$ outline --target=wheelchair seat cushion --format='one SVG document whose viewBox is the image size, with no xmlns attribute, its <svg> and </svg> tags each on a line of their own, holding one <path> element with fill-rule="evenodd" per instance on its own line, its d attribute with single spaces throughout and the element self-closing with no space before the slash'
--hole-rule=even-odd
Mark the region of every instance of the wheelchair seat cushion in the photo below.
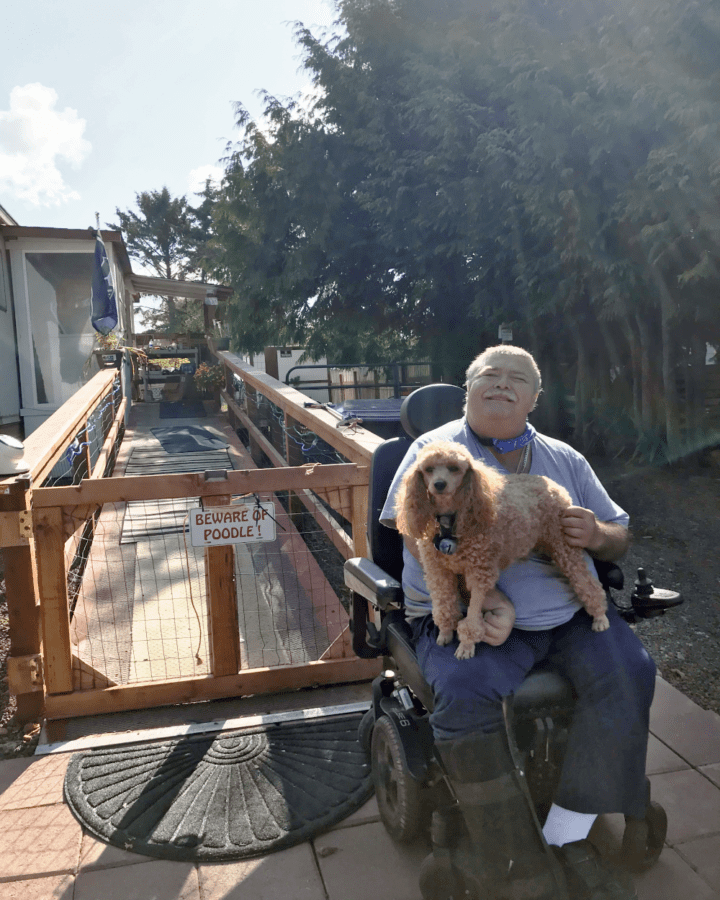
<svg viewBox="0 0 720 900">
<path fill-rule="evenodd" d="M 531 671 L 513 696 L 512 706 L 514 715 L 520 718 L 534 718 L 542 714 L 551 715 L 558 711 L 567 711 L 571 709 L 574 703 L 573 691 L 570 682 L 547 664 L 541 663 Z"/>
</svg>

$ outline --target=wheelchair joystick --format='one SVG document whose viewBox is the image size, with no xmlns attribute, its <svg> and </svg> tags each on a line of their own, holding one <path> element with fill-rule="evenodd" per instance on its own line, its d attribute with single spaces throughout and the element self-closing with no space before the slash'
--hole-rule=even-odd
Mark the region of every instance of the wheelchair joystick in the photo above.
<svg viewBox="0 0 720 900">
<path fill-rule="evenodd" d="M 663 615 L 666 610 L 681 604 L 683 600 L 678 592 L 665 589 L 655 588 L 644 568 L 640 568 L 636 571 L 638 575 L 631 599 L 634 614 L 640 618 L 651 618 Z"/>
</svg>

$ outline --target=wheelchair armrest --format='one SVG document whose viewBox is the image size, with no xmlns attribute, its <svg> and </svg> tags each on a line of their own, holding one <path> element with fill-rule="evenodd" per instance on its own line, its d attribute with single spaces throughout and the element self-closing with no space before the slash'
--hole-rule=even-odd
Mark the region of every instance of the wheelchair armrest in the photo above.
<svg viewBox="0 0 720 900">
<path fill-rule="evenodd" d="M 369 559 L 358 557 L 346 560 L 344 567 L 344 578 L 346 586 L 366 599 L 376 608 L 382 610 L 403 606 L 403 592 L 400 583 L 390 576 Z"/>
<path fill-rule="evenodd" d="M 622 570 L 616 563 L 594 559 L 593 561 L 598 574 L 598 578 L 601 584 L 606 591 L 610 589 L 617 590 L 622 590 L 624 586 L 624 574 Z"/>
<path fill-rule="evenodd" d="M 381 568 L 370 560 L 358 557 L 347 560 L 344 565 L 344 578 L 346 586 L 352 590 L 351 630 L 353 637 L 353 650 L 359 658 L 374 658 L 385 654 L 380 617 L 380 612 L 402 608 L 403 594 L 401 585 Z M 376 610 L 375 621 L 371 621 L 368 615 L 368 602 Z"/>
</svg>

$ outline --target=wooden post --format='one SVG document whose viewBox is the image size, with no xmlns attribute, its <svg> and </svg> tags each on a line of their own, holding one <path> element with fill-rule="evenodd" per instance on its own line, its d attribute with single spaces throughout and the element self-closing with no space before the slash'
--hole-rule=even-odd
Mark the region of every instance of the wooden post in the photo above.
<svg viewBox="0 0 720 900">
<path fill-rule="evenodd" d="M 369 553 L 367 537 L 368 495 L 368 487 L 351 487 L 352 495 L 352 532 L 355 556 L 367 557 Z"/>
<path fill-rule="evenodd" d="M 34 511 L 37 557 L 38 584 L 44 653 L 45 682 L 48 693 L 64 693 L 73 691 L 69 607 L 67 589 L 67 574 L 64 549 L 64 528 L 61 508 L 50 507 Z"/>
<path fill-rule="evenodd" d="M 215 676 L 233 675 L 238 673 L 240 666 L 240 651 L 239 630 L 234 570 L 234 546 L 230 545 L 208 547 L 205 552 L 206 579 L 208 599 L 208 623 L 211 673 Z M 205 508 L 229 505 L 232 498 L 228 495 L 204 498 L 203 504 Z"/>
<path fill-rule="evenodd" d="M 41 651 L 38 604 L 38 589 L 34 541 L 30 539 L 28 544 L 3 548 L 5 567 L 5 580 L 9 621 L 10 649 L 9 660 L 17 657 L 38 656 Z M 22 724 L 38 720 L 44 714 L 44 695 L 42 690 L 25 693 L 14 682 L 8 665 L 9 691 L 15 695 L 17 704 L 16 719 Z M 30 509 L 30 478 L 18 479 L 11 483 L 6 482 L 0 490 L 0 511 L 22 511 Z"/>
</svg>

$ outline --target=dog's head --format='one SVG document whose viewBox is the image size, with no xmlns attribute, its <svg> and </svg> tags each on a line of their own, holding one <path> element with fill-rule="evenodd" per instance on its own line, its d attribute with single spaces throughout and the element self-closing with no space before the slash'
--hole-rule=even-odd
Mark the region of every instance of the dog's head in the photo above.
<svg viewBox="0 0 720 900">
<path fill-rule="evenodd" d="M 487 484 L 483 476 L 486 469 L 476 461 L 465 447 L 453 442 L 439 441 L 428 445 L 420 451 L 414 463 L 405 474 L 397 497 L 397 524 L 400 531 L 417 539 L 434 533 L 436 515 L 455 513 L 458 534 L 466 521 L 489 522 L 494 516 L 492 484 Z"/>
<path fill-rule="evenodd" d="M 468 475 L 473 462 L 472 455 L 460 445 L 447 442 L 439 442 L 429 445 L 421 451 L 416 462 L 416 478 L 423 483 L 430 498 L 441 512 L 443 507 L 451 505 L 454 497 Z"/>
</svg>

